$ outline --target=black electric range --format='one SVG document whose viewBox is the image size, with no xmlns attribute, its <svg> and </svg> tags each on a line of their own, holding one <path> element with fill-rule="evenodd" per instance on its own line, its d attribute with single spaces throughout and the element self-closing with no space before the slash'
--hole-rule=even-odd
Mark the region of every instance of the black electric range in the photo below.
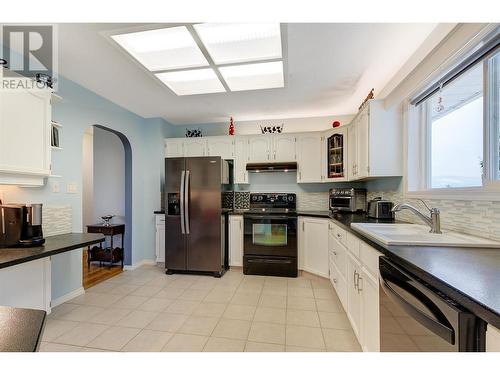
<svg viewBox="0 0 500 375">
<path fill-rule="evenodd" d="M 276 276 L 297 277 L 298 272 L 297 247 L 297 228 L 296 195 L 292 193 L 251 193 L 250 198 L 250 209 L 244 213 L 244 246 L 243 269 L 244 274 Z"/>
</svg>

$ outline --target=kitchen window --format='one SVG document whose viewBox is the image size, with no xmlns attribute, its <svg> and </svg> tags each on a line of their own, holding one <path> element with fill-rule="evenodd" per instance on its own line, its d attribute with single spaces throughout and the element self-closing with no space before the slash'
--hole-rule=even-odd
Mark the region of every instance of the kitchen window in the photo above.
<svg viewBox="0 0 500 375">
<path fill-rule="evenodd" d="M 499 118 L 500 96 L 500 61 L 498 30 L 495 35 L 487 39 L 472 53 L 410 101 L 407 122 L 407 196 L 457 198 L 461 195 L 471 198 L 475 194 L 478 199 L 500 199 L 500 125 Z M 478 197 L 477 193 L 486 193 Z"/>
</svg>

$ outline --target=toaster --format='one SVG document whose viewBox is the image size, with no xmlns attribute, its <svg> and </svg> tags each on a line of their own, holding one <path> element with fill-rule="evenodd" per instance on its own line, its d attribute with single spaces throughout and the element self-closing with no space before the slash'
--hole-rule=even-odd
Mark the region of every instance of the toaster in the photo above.
<svg viewBox="0 0 500 375">
<path fill-rule="evenodd" d="M 393 202 L 384 200 L 380 197 L 376 197 L 368 202 L 367 216 L 371 218 L 382 219 L 394 219 L 394 212 L 392 212 Z"/>
</svg>

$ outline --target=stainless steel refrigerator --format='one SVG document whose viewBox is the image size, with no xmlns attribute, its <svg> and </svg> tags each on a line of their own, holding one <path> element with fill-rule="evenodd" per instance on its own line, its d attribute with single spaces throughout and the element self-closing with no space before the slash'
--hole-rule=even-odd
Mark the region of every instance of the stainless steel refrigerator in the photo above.
<svg viewBox="0 0 500 375">
<path fill-rule="evenodd" d="M 220 278 L 228 267 L 227 218 L 222 209 L 222 190 L 230 183 L 228 162 L 223 160 L 219 157 L 191 157 L 187 158 L 165 158 L 165 165 L 165 267 L 168 274 L 176 272 L 197 272 L 210 273 Z"/>
</svg>

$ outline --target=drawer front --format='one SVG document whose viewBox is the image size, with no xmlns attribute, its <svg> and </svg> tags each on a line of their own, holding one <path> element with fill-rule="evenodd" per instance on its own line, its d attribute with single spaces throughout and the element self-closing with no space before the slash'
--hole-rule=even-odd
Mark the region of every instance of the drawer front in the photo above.
<svg viewBox="0 0 500 375">
<path fill-rule="evenodd" d="M 357 237 L 352 234 L 348 232 L 346 232 L 346 246 L 349 251 L 357 258 L 360 259 L 360 242 L 361 242 Z"/>
<path fill-rule="evenodd" d="M 347 285 L 346 280 L 340 273 L 336 266 L 332 263 L 330 267 L 331 268 L 330 277 L 331 282 L 335 290 L 338 297 L 341 302 L 344 309 L 348 308 L 347 307 Z"/>
<path fill-rule="evenodd" d="M 333 223 L 334 222 L 330 222 L 330 227 L 329 225 L 330 230 L 330 234 L 341 243 L 344 245 L 346 245 L 346 231 Z"/>
<path fill-rule="evenodd" d="M 347 271 L 347 255 L 345 247 L 339 242 L 333 238 L 331 238 L 330 252 L 332 261 L 336 266 L 338 270 L 339 270 L 343 277 L 346 277 Z"/>
<path fill-rule="evenodd" d="M 92 228 L 88 228 L 88 233 L 100 233 L 106 235 L 111 235 L 113 232 L 112 228 L 100 227 L 94 227 Z"/>
</svg>

